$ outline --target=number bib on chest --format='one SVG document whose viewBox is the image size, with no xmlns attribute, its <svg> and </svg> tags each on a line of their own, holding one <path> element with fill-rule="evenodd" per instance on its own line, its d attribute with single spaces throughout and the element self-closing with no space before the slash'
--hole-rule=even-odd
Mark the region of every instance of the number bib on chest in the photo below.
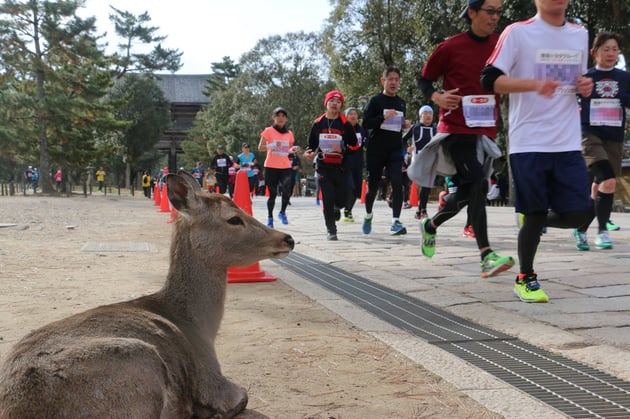
<svg viewBox="0 0 630 419">
<path fill-rule="evenodd" d="M 623 109 L 621 106 L 619 99 L 591 99 L 590 106 L 590 112 L 589 117 L 591 126 L 608 126 L 619 127 L 622 125 L 623 117 Z"/>
<path fill-rule="evenodd" d="M 495 118 L 495 111 L 496 101 L 494 95 L 469 95 L 462 98 L 462 105 L 464 118 L 467 126 L 470 127 L 493 127 L 496 125 Z"/>
</svg>

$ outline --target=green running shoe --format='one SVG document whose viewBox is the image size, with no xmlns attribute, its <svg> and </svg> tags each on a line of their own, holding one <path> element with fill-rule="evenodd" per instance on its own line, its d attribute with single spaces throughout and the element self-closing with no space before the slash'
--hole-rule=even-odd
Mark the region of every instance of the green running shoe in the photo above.
<svg viewBox="0 0 630 419">
<path fill-rule="evenodd" d="M 608 231 L 616 231 L 620 230 L 621 227 L 620 226 L 613 223 L 612 220 L 608 220 L 606 224 L 606 227 Z"/>
<path fill-rule="evenodd" d="M 481 267 L 481 277 L 484 278 L 491 277 L 511 268 L 515 263 L 514 259 L 510 256 L 505 256 L 501 257 L 493 251 L 484 257 L 483 261 L 480 263 Z"/>
<path fill-rule="evenodd" d="M 420 229 L 422 236 L 421 249 L 423 255 L 430 258 L 434 255 L 435 251 L 435 240 L 436 234 L 431 234 L 426 231 L 426 227 L 427 223 L 431 222 L 431 219 L 427 217 L 422 220 Z"/>
<path fill-rule="evenodd" d="M 514 287 L 514 292 L 521 301 L 529 303 L 545 303 L 549 301 L 547 294 L 540 288 L 540 284 L 538 283 L 536 274 L 531 274 L 519 280 L 518 275 Z"/>
<path fill-rule="evenodd" d="M 596 236 L 595 241 L 595 245 L 597 249 L 612 249 L 613 245 L 611 241 L 609 236 L 608 231 L 600 231 L 600 233 Z"/>
<path fill-rule="evenodd" d="M 573 235 L 576 241 L 576 247 L 577 249 L 582 251 L 586 251 L 590 250 L 590 246 L 588 243 L 587 236 L 586 232 L 580 232 L 576 229 L 573 230 Z"/>
</svg>

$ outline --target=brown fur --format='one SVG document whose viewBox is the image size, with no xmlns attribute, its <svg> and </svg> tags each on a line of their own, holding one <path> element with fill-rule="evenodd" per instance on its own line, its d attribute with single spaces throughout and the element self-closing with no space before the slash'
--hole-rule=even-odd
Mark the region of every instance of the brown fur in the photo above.
<svg viewBox="0 0 630 419">
<path fill-rule="evenodd" d="M 224 195 L 203 193 L 192 177 L 183 174 L 167 176 L 169 199 L 179 213 L 172 240 L 169 271 L 163 288 L 156 293 L 130 301 L 98 307 L 50 324 L 32 332 L 16 344 L 0 371 L 0 418 L 173 418 L 198 417 L 231 418 L 246 408 L 247 391 L 223 377 L 214 349 L 214 342 L 223 316 L 226 290 L 226 274 L 228 266 L 246 266 L 266 258 L 280 258 L 288 255 L 295 244 L 291 236 L 266 227 L 243 211 Z"/>
</svg>

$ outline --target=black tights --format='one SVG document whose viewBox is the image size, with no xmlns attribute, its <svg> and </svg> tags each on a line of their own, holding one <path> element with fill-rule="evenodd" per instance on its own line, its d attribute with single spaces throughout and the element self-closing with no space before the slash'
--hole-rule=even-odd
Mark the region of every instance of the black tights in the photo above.
<svg viewBox="0 0 630 419">
<path fill-rule="evenodd" d="M 445 205 L 432 219 L 433 224 L 437 227 L 456 215 L 462 208 L 468 205 L 469 218 L 472 225 L 477 243 L 479 249 L 490 247 L 487 232 L 487 217 L 485 203 L 487 191 L 487 181 L 484 177 L 474 182 L 459 185 L 456 193 L 447 195 L 444 199 Z"/>
<path fill-rule="evenodd" d="M 580 211 L 563 213 L 561 214 L 550 211 L 547 213 L 533 213 L 524 215 L 523 225 L 520 230 L 518 236 L 518 254 L 520 266 L 520 272 L 524 274 L 530 274 L 534 273 L 533 263 L 540 240 L 542 230 L 545 226 L 565 229 L 576 228 L 582 225 L 588 220 L 592 213 L 591 211 Z"/>
</svg>

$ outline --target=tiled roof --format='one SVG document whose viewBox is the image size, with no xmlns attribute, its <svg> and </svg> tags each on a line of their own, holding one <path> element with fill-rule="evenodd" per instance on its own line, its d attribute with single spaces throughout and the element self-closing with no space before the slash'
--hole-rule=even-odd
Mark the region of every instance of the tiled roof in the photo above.
<svg viewBox="0 0 630 419">
<path fill-rule="evenodd" d="M 210 103 L 210 99 L 202 93 L 206 86 L 206 81 L 210 75 L 188 75 L 166 74 L 156 74 L 156 80 L 158 85 L 164 93 L 167 100 L 172 103 L 194 103 L 205 104 Z"/>
</svg>

